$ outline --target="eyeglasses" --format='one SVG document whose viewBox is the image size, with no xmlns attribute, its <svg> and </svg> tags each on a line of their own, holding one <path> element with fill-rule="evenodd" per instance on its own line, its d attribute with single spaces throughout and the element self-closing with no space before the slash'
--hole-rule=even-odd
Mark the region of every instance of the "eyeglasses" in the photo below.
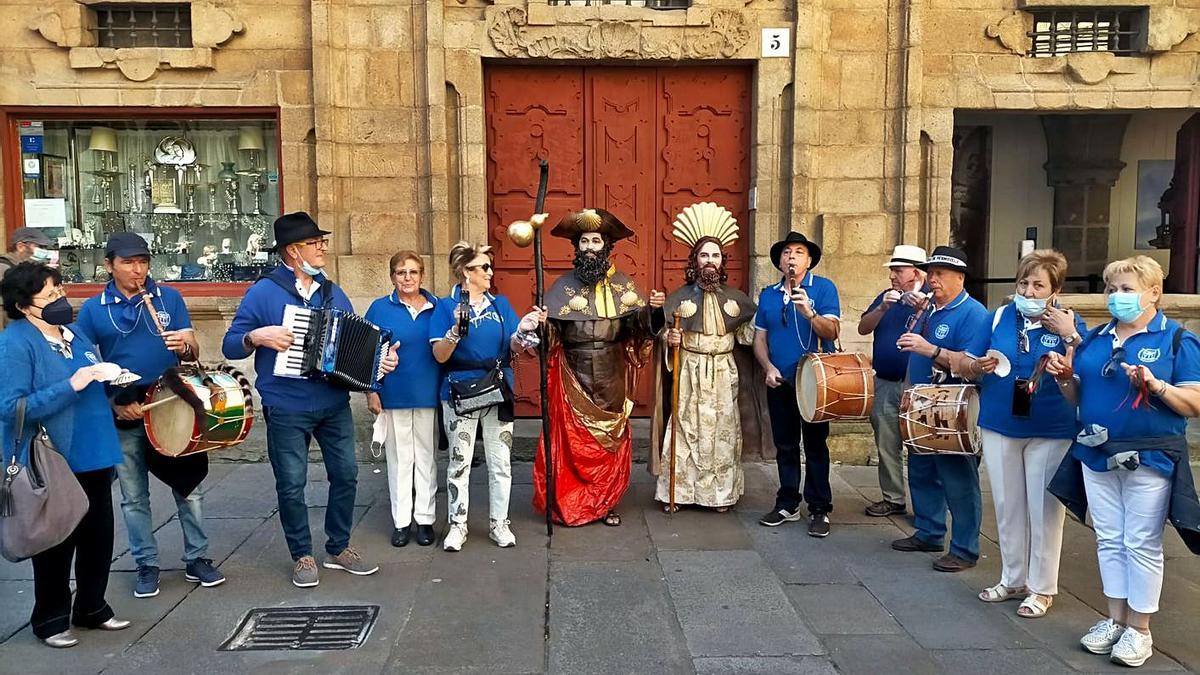
<svg viewBox="0 0 1200 675">
<path fill-rule="evenodd" d="M 1103 366 L 1100 374 L 1104 377 L 1110 377 L 1116 372 L 1118 367 L 1124 360 L 1126 353 L 1124 347 L 1117 347 L 1112 353 L 1108 361 Z"/>
<path fill-rule="evenodd" d="M 67 297 L 65 290 L 60 286 L 52 288 L 48 296 L 34 296 L 34 299 L 45 300 L 48 302 L 53 302 L 61 298 Z"/>
<path fill-rule="evenodd" d="M 486 273 L 490 272 L 494 269 L 492 264 L 488 263 L 485 263 L 480 265 L 466 266 L 466 269 L 471 270 L 479 269 Z"/>
<path fill-rule="evenodd" d="M 402 269 L 400 270 L 395 270 L 391 273 L 395 276 L 407 277 L 408 276 L 421 276 L 421 270 L 408 270 Z"/>
<path fill-rule="evenodd" d="M 314 246 L 321 249 L 328 249 L 330 242 L 329 237 L 316 240 L 312 240 L 298 243 L 299 246 Z"/>
</svg>

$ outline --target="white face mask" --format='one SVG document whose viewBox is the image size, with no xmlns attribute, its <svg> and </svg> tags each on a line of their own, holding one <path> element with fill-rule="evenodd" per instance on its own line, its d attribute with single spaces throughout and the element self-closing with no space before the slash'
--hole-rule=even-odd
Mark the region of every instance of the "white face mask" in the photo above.
<svg viewBox="0 0 1200 675">
<path fill-rule="evenodd" d="M 308 262 L 301 259 L 301 269 L 303 272 L 311 277 L 317 276 L 321 271 L 322 269 L 311 266 Z"/>
<path fill-rule="evenodd" d="M 40 247 L 35 247 L 30 256 L 30 260 L 41 263 L 47 263 L 54 259 L 54 252 Z"/>
</svg>

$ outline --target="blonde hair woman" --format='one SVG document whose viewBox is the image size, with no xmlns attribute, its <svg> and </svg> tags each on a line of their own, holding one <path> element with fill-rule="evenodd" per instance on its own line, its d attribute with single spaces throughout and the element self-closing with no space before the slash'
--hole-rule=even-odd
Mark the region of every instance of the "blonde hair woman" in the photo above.
<svg viewBox="0 0 1200 675">
<path fill-rule="evenodd" d="M 1047 370 L 1055 376 L 1069 400 L 1078 401 L 1082 431 L 1049 487 L 1080 519 L 1089 510 L 1094 524 L 1102 583 L 1109 614 L 1080 639 L 1083 647 L 1096 654 L 1111 654 L 1112 661 L 1136 668 L 1152 656 L 1151 616 L 1158 611 L 1164 571 L 1162 532 L 1169 516 L 1192 551 L 1200 553 L 1200 506 L 1196 500 L 1188 458 L 1185 418 L 1200 415 L 1200 340 L 1164 315 L 1158 306 L 1162 293 L 1163 271 L 1157 262 L 1143 255 L 1109 263 L 1103 274 L 1107 304 L 1112 320 L 1087 334 L 1073 356 L 1053 355 Z"/>
</svg>

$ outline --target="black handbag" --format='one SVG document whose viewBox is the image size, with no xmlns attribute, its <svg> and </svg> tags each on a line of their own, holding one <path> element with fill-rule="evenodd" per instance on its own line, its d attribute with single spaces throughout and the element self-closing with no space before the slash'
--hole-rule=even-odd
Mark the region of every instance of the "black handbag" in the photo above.
<svg viewBox="0 0 1200 675">
<path fill-rule="evenodd" d="M 452 364 L 462 370 L 488 369 L 487 373 L 480 377 L 468 380 L 450 381 L 450 401 L 456 415 L 462 415 L 505 403 L 509 397 L 509 389 L 505 379 L 504 370 L 509 352 L 507 338 L 505 334 L 503 318 L 497 309 L 497 315 L 500 319 L 501 331 L 501 342 L 499 355 L 493 363 L 488 362 L 452 361 Z"/>
</svg>

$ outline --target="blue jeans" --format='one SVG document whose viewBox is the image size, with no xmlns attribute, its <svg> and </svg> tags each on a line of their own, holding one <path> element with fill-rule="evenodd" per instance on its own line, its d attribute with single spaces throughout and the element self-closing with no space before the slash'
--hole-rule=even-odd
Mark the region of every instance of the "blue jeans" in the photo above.
<svg viewBox="0 0 1200 675">
<path fill-rule="evenodd" d="M 910 453 L 908 463 L 908 480 L 917 537 L 927 543 L 938 545 L 942 543 L 947 529 L 946 512 L 947 506 L 954 521 L 949 553 L 963 560 L 976 561 L 979 556 L 979 535 L 982 517 L 982 509 L 977 458 L 966 456 L 915 454 Z"/>
<path fill-rule="evenodd" d="M 160 566 L 151 513 L 149 479 L 145 456 L 147 452 L 156 452 L 148 441 L 144 426 L 140 425 L 134 428 L 116 430 L 123 454 L 123 463 L 117 466 L 117 474 L 122 495 L 121 508 L 128 533 L 130 552 L 138 566 Z M 185 563 L 207 556 L 208 539 L 202 528 L 202 492 L 199 485 L 187 498 L 172 490 L 177 508 L 177 516 L 183 532 L 184 554 L 182 559 Z"/>
<path fill-rule="evenodd" d="M 329 482 L 328 503 L 325 517 L 326 553 L 337 556 L 349 546 L 357 481 L 357 465 L 354 447 L 354 425 L 349 403 L 317 411 L 293 411 L 272 407 L 263 407 L 266 421 L 268 454 L 275 477 L 280 519 L 293 561 L 312 554 L 312 544 L 305 493 L 309 445 L 314 436 L 321 451 Z"/>
</svg>

